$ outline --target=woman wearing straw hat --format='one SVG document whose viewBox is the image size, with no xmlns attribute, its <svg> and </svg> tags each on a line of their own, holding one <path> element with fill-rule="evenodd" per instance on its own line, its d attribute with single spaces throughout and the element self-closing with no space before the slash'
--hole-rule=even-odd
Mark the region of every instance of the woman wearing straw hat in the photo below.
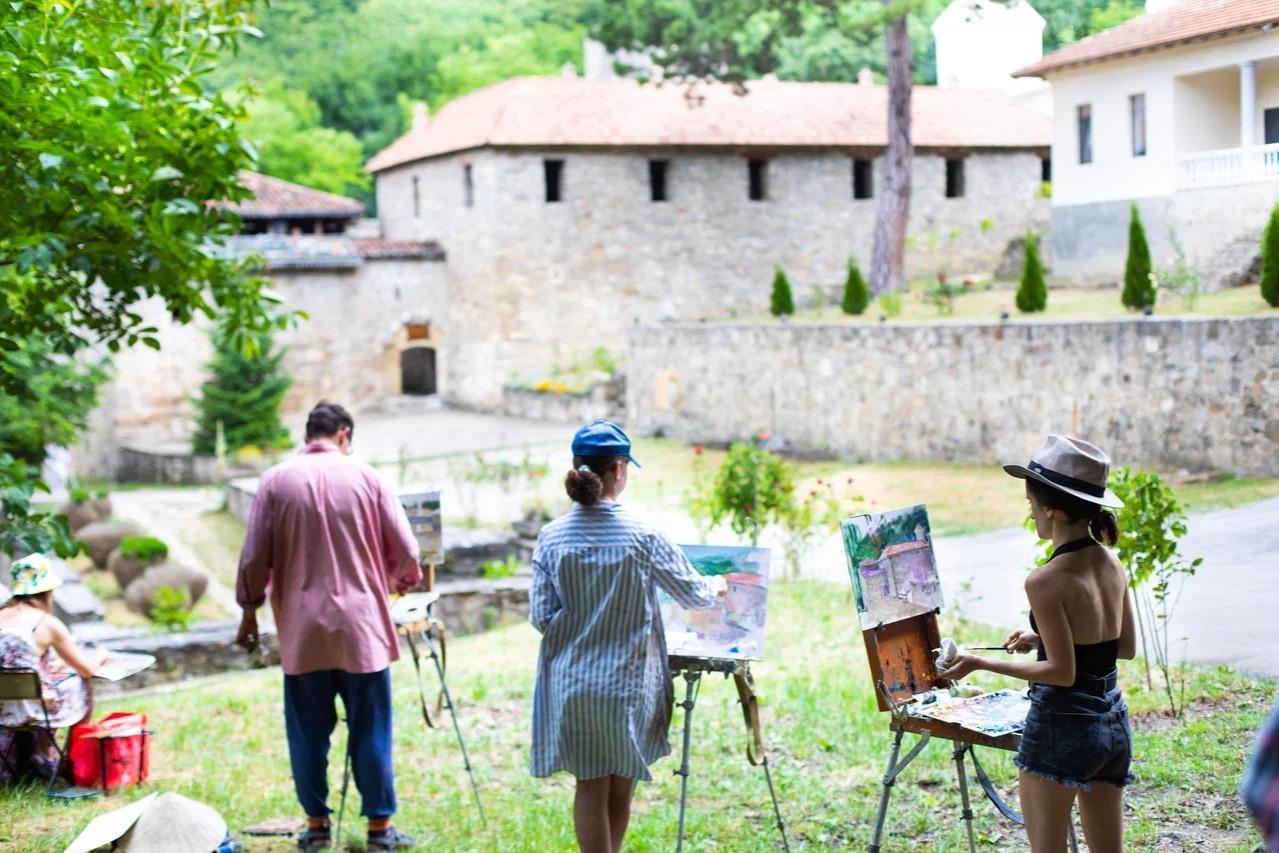
<svg viewBox="0 0 1279 853">
<path fill-rule="evenodd" d="M 91 695 L 88 680 L 106 657 L 103 651 L 83 651 L 78 647 L 64 623 L 52 614 L 52 593 L 62 582 L 44 555 L 34 554 L 12 563 L 11 597 L 0 609 L 0 668 L 36 670 L 40 675 L 45 708 L 36 700 L 0 701 L 0 725 L 19 726 L 31 723 L 45 724 L 44 709 L 48 710 L 50 728 L 60 728 L 84 721 L 91 711 Z M 37 771 L 47 777 L 56 771 L 57 760 L 54 746 L 43 737 L 35 746 L 31 761 Z M 63 671 L 50 657 L 53 650 L 71 672 Z"/>
<path fill-rule="evenodd" d="M 1090 851 L 1122 851 L 1122 788 L 1131 781 L 1131 732 L 1127 709 L 1117 682 L 1116 659 L 1132 659 L 1137 649 L 1134 616 L 1125 571 L 1112 551 L 1120 533 L 1111 509 L 1124 505 L 1106 486 L 1110 460 L 1096 445 L 1072 438 L 1052 434 L 1027 465 L 1004 465 L 1005 472 L 1025 481 L 1027 497 L 1039 537 L 1053 541 L 1052 557 L 1028 576 L 1025 587 L 1031 609 L 1030 630 L 1013 631 L 1004 644 L 1009 653 L 1037 650 L 1037 662 L 1020 663 L 961 653 L 941 675 L 957 680 L 978 669 L 1029 680 L 1031 705 L 1015 762 L 1020 770 L 1020 798 L 1032 851 L 1065 851 L 1072 804 L 1078 797 L 1082 825 Z"/>
<path fill-rule="evenodd" d="M 705 608 L 714 604 L 724 582 L 699 576 L 683 554 L 667 537 L 629 515 L 616 500 L 628 483 L 628 462 L 633 463 L 630 439 L 618 425 L 600 420 L 579 429 L 572 442 L 573 463 L 565 479 L 566 492 L 577 506 L 541 530 L 533 559 L 534 574 L 530 597 L 530 621 L 542 634 L 534 706 L 530 771 L 536 778 L 567 770 L 577 778 L 573 820 L 579 847 L 585 853 L 619 853 L 628 820 L 635 780 L 650 780 L 649 765 L 671 751 L 668 739 L 673 693 L 657 596 L 658 586 L 687 608 Z"/>
</svg>

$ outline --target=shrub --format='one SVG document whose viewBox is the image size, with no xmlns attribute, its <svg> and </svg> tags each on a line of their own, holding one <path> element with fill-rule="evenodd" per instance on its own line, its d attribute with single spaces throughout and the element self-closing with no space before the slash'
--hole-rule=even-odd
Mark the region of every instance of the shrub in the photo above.
<svg viewBox="0 0 1279 853">
<path fill-rule="evenodd" d="M 177 589 L 167 586 L 161 586 L 155 591 L 149 617 L 156 625 L 170 632 L 182 632 L 187 630 L 194 615 L 189 608 L 190 594 L 184 589 Z"/>
<path fill-rule="evenodd" d="M 778 317 L 793 315 L 795 310 L 791 288 L 785 273 L 780 266 L 775 268 L 775 274 L 773 279 L 770 306 L 771 314 Z"/>
<path fill-rule="evenodd" d="M 1043 312 L 1047 304 L 1048 294 L 1041 262 L 1039 256 L 1037 235 L 1029 231 L 1026 236 L 1023 268 L 1020 285 L 1015 298 L 1017 309 L 1025 313 Z"/>
<path fill-rule="evenodd" d="M 1274 307 L 1279 307 L 1279 204 L 1272 209 L 1270 217 L 1263 233 L 1262 248 L 1261 293 L 1268 304 Z"/>
<path fill-rule="evenodd" d="M 589 361 L 590 367 L 595 370 L 614 376 L 617 372 L 618 367 L 616 361 L 607 348 L 601 346 L 592 351 Z"/>
<path fill-rule="evenodd" d="M 880 309 L 884 315 L 889 318 L 895 318 L 901 315 L 903 308 L 903 300 L 901 292 L 889 292 L 881 294 L 878 298 L 878 302 Z"/>
<path fill-rule="evenodd" d="M 740 537 L 747 537 L 753 546 L 762 531 L 768 524 L 782 521 L 794 502 L 794 488 L 793 473 L 785 460 L 755 443 L 739 443 L 732 446 L 715 476 L 711 494 L 710 520 L 713 527 L 727 519 L 732 530 Z"/>
<path fill-rule="evenodd" d="M 289 446 L 289 437 L 280 417 L 281 404 L 292 382 L 282 367 L 283 352 L 274 352 L 270 335 L 265 333 L 251 340 L 249 351 L 235 343 L 222 328 L 213 333 L 214 357 L 208 367 L 213 377 L 202 385 L 201 396 L 197 401 L 198 415 L 193 447 L 194 453 L 213 454 L 220 450 L 218 438 L 220 431 L 224 439 L 226 450 L 233 453 L 250 444 L 268 451 Z"/>
<path fill-rule="evenodd" d="M 867 285 L 855 259 L 850 257 L 848 261 L 848 267 L 841 305 L 843 312 L 850 315 L 862 315 L 869 305 L 870 297 Z"/>
<path fill-rule="evenodd" d="M 168 553 L 167 544 L 158 538 L 147 536 L 126 536 L 121 540 L 120 547 L 121 556 L 143 562 L 148 562 L 167 557 Z"/>
<path fill-rule="evenodd" d="M 492 560 L 484 562 L 481 567 L 480 573 L 485 579 L 494 580 L 514 577 L 522 565 L 520 560 L 513 555 L 509 555 L 503 560 Z"/>
<path fill-rule="evenodd" d="M 1129 243 L 1122 295 L 1122 303 L 1130 309 L 1138 310 L 1154 305 L 1155 301 L 1154 285 L 1151 279 L 1152 265 L 1148 242 L 1141 222 L 1137 206 L 1134 202 L 1131 206 L 1131 215 L 1129 229 Z"/>
</svg>

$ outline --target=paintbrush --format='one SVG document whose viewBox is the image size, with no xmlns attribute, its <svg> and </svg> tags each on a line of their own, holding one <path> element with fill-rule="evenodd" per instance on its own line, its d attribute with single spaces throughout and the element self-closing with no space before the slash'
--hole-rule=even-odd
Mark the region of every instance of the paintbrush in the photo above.
<svg viewBox="0 0 1279 853">
<path fill-rule="evenodd" d="M 970 647 L 964 647 L 968 650 L 997 651 L 1009 652 L 1009 650 L 1002 646 L 973 647 L 969 646 Z"/>
</svg>

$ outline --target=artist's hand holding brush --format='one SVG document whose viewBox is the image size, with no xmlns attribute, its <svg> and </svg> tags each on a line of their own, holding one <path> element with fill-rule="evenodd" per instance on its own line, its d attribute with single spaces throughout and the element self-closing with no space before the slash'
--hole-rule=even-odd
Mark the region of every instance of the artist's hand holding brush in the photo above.
<svg viewBox="0 0 1279 853">
<path fill-rule="evenodd" d="M 1009 652 L 1023 654 L 1031 652 L 1037 648 L 1040 640 L 1039 635 L 1033 631 L 1018 629 L 1009 634 L 1003 645 L 1004 649 Z"/>
</svg>

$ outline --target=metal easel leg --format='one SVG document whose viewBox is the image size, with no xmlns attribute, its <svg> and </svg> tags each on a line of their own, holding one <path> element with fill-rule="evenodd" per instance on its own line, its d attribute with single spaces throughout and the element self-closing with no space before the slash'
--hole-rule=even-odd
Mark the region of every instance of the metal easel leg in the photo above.
<svg viewBox="0 0 1279 853">
<path fill-rule="evenodd" d="M 684 839 L 687 793 L 690 770 L 691 726 L 692 713 L 699 690 L 701 676 L 700 672 L 685 670 L 683 676 L 686 683 L 685 697 L 680 706 L 684 711 L 682 756 L 680 768 L 675 772 L 682 777 L 676 853 L 681 853 Z"/>
<path fill-rule="evenodd" d="M 763 767 L 771 798 L 777 827 L 781 836 L 785 853 L 789 853 L 790 850 L 783 820 L 780 811 L 779 805 L 771 775 L 767 756 L 765 755 L 761 762 Z"/>
<path fill-rule="evenodd" d="M 965 765 L 965 754 L 969 748 L 968 744 L 956 742 L 953 754 L 957 770 L 962 804 L 962 818 L 965 824 L 969 849 L 972 853 L 976 853 L 973 823 L 974 817 L 970 802 Z"/>
<path fill-rule="evenodd" d="M 428 632 L 422 632 L 422 636 L 440 681 L 442 694 L 447 708 L 452 719 L 453 725 L 473 793 L 482 826 L 487 827 L 486 818 L 481 801 L 477 783 L 461 731 L 455 707 L 446 683 L 445 672 L 440 656 Z"/>
<path fill-rule="evenodd" d="M 928 743 L 931 737 L 930 732 L 924 732 L 900 763 L 898 757 L 904 734 L 903 730 L 894 726 L 894 730 L 896 734 L 888 765 L 883 780 L 883 789 L 870 844 L 868 848 L 869 853 L 879 853 L 891 790 L 898 775 L 915 759 Z"/>
</svg>

